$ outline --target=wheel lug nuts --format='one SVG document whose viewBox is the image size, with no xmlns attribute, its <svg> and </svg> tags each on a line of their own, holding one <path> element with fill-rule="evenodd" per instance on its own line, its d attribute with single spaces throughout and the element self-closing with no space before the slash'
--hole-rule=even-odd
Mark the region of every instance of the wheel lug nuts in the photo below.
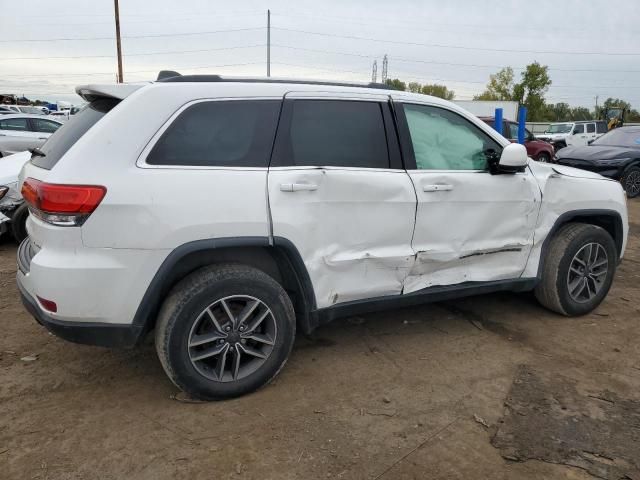
<svg viewBox="0 0 640 480">
<path fill-rule="evenodd" d="M 225 331 L 229 332 L 231 329 L 228 325 L 226 328 L 225 326 Z"/>
<path fill-rule="evenodd" d="M 242 331 L 246 330 L 245 329 L 245 327 L 244 326 L 240 326 L 239 330 Z"/>
</svg>

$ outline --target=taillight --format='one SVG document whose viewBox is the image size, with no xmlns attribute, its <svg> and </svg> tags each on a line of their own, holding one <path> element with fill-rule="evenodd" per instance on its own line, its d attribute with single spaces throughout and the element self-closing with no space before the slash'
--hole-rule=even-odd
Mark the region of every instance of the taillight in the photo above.
<svg viewBox="0 0 640 480">
<path fill-rule="evenodd" d="M 29 204 L 31 213 L 46 222 L 60 226 L 81 226 L 100 203 L 106 194 L 106 188 L 102 186 L 72 185 L 49 184 L 32 178 L 27 178 L 23 183 L 21 191 L 25 201 Z"/>
</svg>

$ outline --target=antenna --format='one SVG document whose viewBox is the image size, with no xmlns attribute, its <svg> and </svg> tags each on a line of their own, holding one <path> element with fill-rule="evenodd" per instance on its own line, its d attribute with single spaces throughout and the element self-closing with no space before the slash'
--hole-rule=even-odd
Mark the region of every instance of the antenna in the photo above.
<svg viewBox="0 0 640 480">
<path fill-rule="evenodd" d="M 386 53 L 383 58 L 382 70 L 381 81 L 383 84 L 387 82 L 388 74 L 388 58 Z"/>
<path fill-rule="evenodd" d="M 372 83 L 376 83 L 377 81 L 377 60 L 374 60 L 372 68 L 372 80 L 371 78 Z"/>
</svg>

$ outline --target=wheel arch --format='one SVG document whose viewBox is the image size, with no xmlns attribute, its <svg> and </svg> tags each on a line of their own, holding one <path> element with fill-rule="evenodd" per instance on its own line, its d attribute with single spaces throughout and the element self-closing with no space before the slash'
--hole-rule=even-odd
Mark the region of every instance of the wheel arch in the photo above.
<svg viewBox="0 0 640 480">
<path fill-rule="evenodd" d="M 614 210 L 602 209 L 588 209 L 584 210 L 577 210 L 565 212 L 558 217 L 543 242 L 537 277 L 540 279 L 551 240 L 554 237 L 561 227 L 570 223 L 584 223 L 599 226 L 609 233 L 613 239 L 616 246 L 617 253 L 619 259 L 622 252 L 624 238 L 623 221 L 620 213 Z"/>
<path fill-rule="evenodd" d="M 232 238 L 206 239 L 189 242 L 174 249 L 165 259 L 155 274 L 145 293 L 133 319 L 133 324 L 141 327 L 141 338 L 154 328 L 157 315 L 163 300 L 174 285 L 191 273 L 200 268 L 218 263 L 239 263 L 259 269 L 272 277 L 285 288 L 291 299 L 295 310 L 298 327 L 302 332 L 308 334 L 316 327 L 316 322 L 311 314 L 316 308 L 314 291 L 307 271 L 301 256 L 296 247 L 287 239 L 276 237 L 272 241 L 267 237 L 230 237 Z"/>
</svg>

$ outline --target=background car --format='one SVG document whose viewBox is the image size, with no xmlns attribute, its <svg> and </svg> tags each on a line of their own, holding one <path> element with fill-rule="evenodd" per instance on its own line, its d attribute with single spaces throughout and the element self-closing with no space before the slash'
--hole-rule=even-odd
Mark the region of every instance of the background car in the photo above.
<svg viewBox="0 0 640 480">
<path fill-rule="evenodd" d="M 25 151 L 31 148 L 40 147 L 47 139 L 52 134 L 63 124 L 60 121 L 43 117 L 39 115 L 13 114 L 0 116 L 0 156 L 4 157 L 15 153 Z"/>
<path fill-rule="evenodd" d="M 628 196 L 632 198 L 640 195 L 640 126 L 628 126 L 615 129 L 598 138 L 589 144 L 584 146 L 564 148 L 558 152 L 555 161 L 559 164 L 584 169 L 598 173 L 606 177 L 620 181 Z"/>
<path fill-rule="evenodd" d="M 526 147 L 528 156 L 538 161 L 546 163 L 551 160 L 555 152 L 553 146 L 548 142 L 536 139 L 532 133 L 529 130 L 525 129 L 525 141 L 524 146 Z M 513 142 L 517 142 L 518 136 L 518 123 L 508 120 L 503 120 L 503 130 L 502 135 Z M 495 121 L 494 117 L 478 117 L 494 129 Z"/>
<path fill-rule="evenodd" d="M 24 164 L 29 160 L 30 155 L 27 151 L 19 154 L 14 155 L 4 158 L 0 162 L 0 234 L 9 233 L 20 243 L 27 236 L 26 227 L 26 221 L 29 214 L 28 207 L 23 198 L 18 186 L 18 179 L 19 173 Z"/>
</svg>

